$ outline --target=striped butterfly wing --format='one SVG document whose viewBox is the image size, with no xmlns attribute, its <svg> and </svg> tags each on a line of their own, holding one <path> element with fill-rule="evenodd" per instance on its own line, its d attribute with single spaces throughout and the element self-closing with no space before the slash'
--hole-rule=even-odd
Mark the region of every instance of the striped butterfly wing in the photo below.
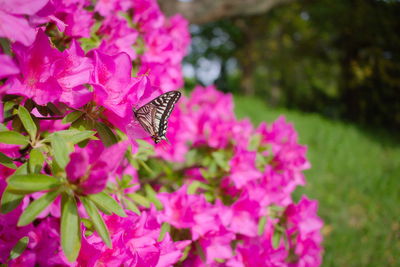
<svg viewBox="0 0 400 267">
<path fill-rule="evenodd" d="M 163 140 L 167 140 L 165 135 L 167 130 L 168 119 L 173 109 L 175 104 L 179 99 L 181 97 L 181 93 L 178 91 L 171 91 L 166 93 L 165 93 L 154 99 L 134 112 L 137 119 L 143 128 L 149 133 L 156 144 Z"/>
</svg>

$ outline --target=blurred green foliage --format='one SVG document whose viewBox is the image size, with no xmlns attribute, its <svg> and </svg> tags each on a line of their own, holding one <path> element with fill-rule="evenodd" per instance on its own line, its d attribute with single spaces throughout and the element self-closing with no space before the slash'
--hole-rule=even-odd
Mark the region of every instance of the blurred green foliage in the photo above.
<svg viewBox="0 0 400 267">
<path fill-rule="evenodd" d="M 400 266 L 400 241 L 399 236 L 400 230 L 398 202 L 400 204 L 400 142 L 393 139 L 387 131 L 380 129 L 369 132 L 347 123 L 327 119 L 318 114 L 313 114 L 280 108 L 268 108 L 262 100 L 249 97 L 235 96 L 236 113 L 240 118 L 249 116 L 254 123 L 265 121 L 272 123 L 279 115 L 285 115 L 288 121 L 293 123 L 298 134 L 300 143 L 308 145 L 307 156 L 312 166 L 305 174 L 307 183 L 305 187 L 299 187 L 295 192 L 296 201 L 303 194 L 318 200 L 319 204 L 318 214 L 323 218 L 325 224 L 323 230 L 324 240 L 323 244 L 324 250 L 323 266 Z"/>
<path fill-rule="evenodd" d="M 334 118 L 340 117 L 366 124 L 371 124 L 391 128 L 400 127 L 400 1 L 392 0 L 304 0 L 294 2 L 277 7 L 266 14 L 248 17 L 240 17 L 216 22 L 192 28 L 193 43 L 191 52 L 186 61 L 196 66 L 203 57 L 220 62 L 221 71 L 216 83 L 219 88 L 225 91 L 242 92 L 248 95 L 256 95 L 272 105 L 300 109 L 304 111 L 315 111 Z"/>
</svg>

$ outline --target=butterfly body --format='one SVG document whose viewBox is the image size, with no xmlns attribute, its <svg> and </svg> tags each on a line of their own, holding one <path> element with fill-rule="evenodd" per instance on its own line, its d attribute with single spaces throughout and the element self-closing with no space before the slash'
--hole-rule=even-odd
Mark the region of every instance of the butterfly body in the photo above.
<svg viewBox="0 0 400 267">
<path fill-rule="evenodd" d="M 168 119 L 173 109 L 175 104 L 181 96 L 181 92 L 177 91 L 171 91 L 161 95 L 138 109 L 133 111 L 136 118 L 144 129 L 146 131 L 150 134 L 155 143 L 157 144 L 163 140 L 167 140 L 165 135 L 167 130 Z"/>
</svg>

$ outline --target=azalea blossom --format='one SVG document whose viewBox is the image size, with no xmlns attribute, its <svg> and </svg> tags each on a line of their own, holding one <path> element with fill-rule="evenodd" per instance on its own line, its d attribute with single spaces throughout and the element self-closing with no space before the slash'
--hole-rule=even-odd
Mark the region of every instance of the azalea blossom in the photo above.
<svg viewBox="0 0 400 267">
<path fill-rule="evenodd" d="M 149 131 L 135 116 L 135 112 L 164 93 L 183 88 L 182 62 L 190 42 L 188 21 L 179 15 L 168 18 L 161 11 L 156 0 L 98 0 L 50 0 L 18 1 L 0 0 L 0 35 L 11 50 L 0 51 L 0 95 L 3 101 L 0 105 L 1 130 L 5 143 L 0 143 L 0 195 L 2 199 L 0 222 L 0 262 L 12 266 L 220 266 L 317 266 L 321 264 L 323 223 L 317 214 L 317 202 L 304 196 L 296 203 L 291 196 L 297 187 L 307 183 L 303 171 L 311 167 L 306 155 L 307 147 L 299 143 L 295 129 L 283 116 L 271 123 L 262 123 L 256 128 L 248 119 L 240 120 L 235 117 L 233 95 L 220 92 L 215 86 L 196 86 L 191 94 L 184 93 L 174 107 L 170 104 L 157 102 L 163 117 L 155 119 L 154 109 L 148 113 L 149 127 L 163 127 L 169 143 L 153 144 Z M 30 238 L 27 246 L 18 256 L 13 253 L 13 247 L 24 237 Z M 74 210 L 65 209 L 65 196 L 70 197 Z M 18 227 L 18 221 L 34 215 L 26 226 Z M 49 200 L 42 197 L 53 191 L 61 194 Z M 23 183 L 27 179 L 39 179 L 35 186 Z M 77 239 L 71 252 L 68 237 Z M 74 228 L 82 236 L 69 235 Z M 70 216 L 66 230 L 64 216 Z M 94 206 L 88 210 L 85 200 Z"/>
</svg>

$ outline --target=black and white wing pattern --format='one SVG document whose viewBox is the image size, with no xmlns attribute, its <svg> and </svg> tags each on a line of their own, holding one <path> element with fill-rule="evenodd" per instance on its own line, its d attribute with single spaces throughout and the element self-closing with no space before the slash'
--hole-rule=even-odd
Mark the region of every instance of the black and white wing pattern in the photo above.
<svg viewBox="0 0 400 267">
<path fill-rule="evenodd" d="M 173 109 L 175 104 L 181 96 L 181 92 L 177 91 L 171 91 L 161 95 L 138 109 L 134 111 L 136 118 L 144 129 L 149 133 L 156 144 L 163 140 L 167 140 L 165 135 L 167 130 L 168 119 Z"/>
</svg>

